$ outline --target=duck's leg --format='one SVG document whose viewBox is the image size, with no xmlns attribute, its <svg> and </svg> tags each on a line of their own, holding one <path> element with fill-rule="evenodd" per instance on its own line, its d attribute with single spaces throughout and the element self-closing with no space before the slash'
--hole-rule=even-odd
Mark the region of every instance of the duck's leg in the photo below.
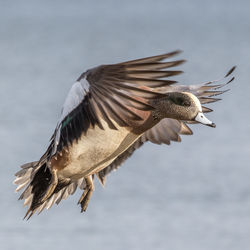
<svg viewBox="0 0 250 250">
<path fill-rule="evenodd" d="M 51 183 L 48 188 L 46 192 L 41 201 L 42 202 L 46 201 L 53 193 L 58 183 L 57 170 L 55 169 L 51 169 L 50 171 L 52 175 L 51 182 Z"/>
<path fill-rule="evenodd" d="M 81 205 L 81 212 L 85 212 L 88 206 L 89 201 L 92 194 L 94 190 L 94 185 L 93 181 L 92 176 L 89 176 L 85 178 L 86 186 L 84 189 L 84 191 L 78 203 L 79 204 Z"/>
</svg>

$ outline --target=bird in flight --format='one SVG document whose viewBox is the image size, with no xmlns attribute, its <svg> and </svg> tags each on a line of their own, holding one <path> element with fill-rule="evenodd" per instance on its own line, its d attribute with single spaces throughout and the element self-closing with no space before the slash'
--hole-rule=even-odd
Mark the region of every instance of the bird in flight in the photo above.
<svg viewBox="0 0 250 250">
<path fill-rule="evenodd" d="M 16 191 L 25 188 L 19 199 L 24 199 L 24 205 L 28 205 L 28 210 L 24 218 L 29 219 L 36 211 L 40 213 L 45 208 L 50 208 L 54 203 L 58 204 L 62 200 L 73 194 L 78 187 L 83 190 L 79 202 L 82 212 L 87 209 L 94 187 L 93 179 L 95 175 L 103 185 L 108 174 L 117 168 L 141 146 L 148 141 L 157 144 L 170 144 L 170 141 L 181 141 L 180 135 L 191 135 L 192 131 L 187 125 L 191 123 L 199 123 L 214 127 L 214 123 L 207 119 L 204 114 L 212 111 L 211 109 L 202 105 L 220 100 L 216 96 L 226 92 L 219 89 L 235 79 L 231 75 L 235 68 L 234 66 L 222 79 L 197 85 L 179 85 L 171 78 L 182 73 L 182 71 L 174 69 L 186 61 L 184 60 L 168 60 L 181 51 L 175 51 L 170 53 L 114 64 L 98 66 L 83 73 L 72 86 L 67 96 L 62 109 L 61 115 L 46 151 L 38 161 L 27 163 L 22 166 L 20 171 L 16 173 L 16 179 L 14 183 L 18 185 Z"/>
</svg>

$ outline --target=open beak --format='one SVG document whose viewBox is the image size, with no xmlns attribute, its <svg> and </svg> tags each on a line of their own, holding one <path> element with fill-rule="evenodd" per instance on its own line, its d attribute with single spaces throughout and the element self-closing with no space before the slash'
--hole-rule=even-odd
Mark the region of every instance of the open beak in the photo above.
<svg viewBox="0 0 250 250">
<path fill-rule="evenodd" d="M 200 123 L 208 126 L 216 128 L 214 127 L 216 127 L 215 123 L 214 123 L 207 119 L 203 113 L 201 112 L 199 112 L 195 118 L 195 122 L 196 121 Z"/>
</svg>

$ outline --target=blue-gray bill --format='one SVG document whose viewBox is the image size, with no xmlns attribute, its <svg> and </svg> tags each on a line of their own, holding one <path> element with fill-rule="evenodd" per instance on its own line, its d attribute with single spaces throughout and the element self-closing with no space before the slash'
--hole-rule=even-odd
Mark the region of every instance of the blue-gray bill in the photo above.
<svg viewBox="0 0 250 250">
<path fill-rule="evenodd" d="M 202 124 L 215 128 L 216 126 L 217 125 L 208 119 L 206 117 L 202 112 L 199 112 L 195 118 L 195 122 L 196 121 Z"/>
</svg>

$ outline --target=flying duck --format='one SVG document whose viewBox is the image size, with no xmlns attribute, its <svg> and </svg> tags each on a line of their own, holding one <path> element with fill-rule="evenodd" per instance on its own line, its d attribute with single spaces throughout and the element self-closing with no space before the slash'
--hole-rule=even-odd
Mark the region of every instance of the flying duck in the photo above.
<svg viewBox="0 0 250 250">
<path fill-rule="evenodd" d="M 119 167 L 138 148 L 148 141 L 158 144 L 170 144 L 170 141 L 181 141 L 180 135 L 191 135 L 192 131 L 187 124 L 192 123 L 199 123 L 214 127 L 214 124 L 203 115 L 213 110 L 202 105 L 220 100 L 214 97 L 225 92 L 218 89 L 232 81 L 235 77 L 229 77 L 235 68 L 234 66 L 221 80 L 208 82 L 197 85 L 177 85 L 175 80 L 168 79 L 182 73 L 182 71 L 169 69 L 183 64 L 186 60 L 177 60 L 171 61 L 167 59 L 179 54 L 180 50 L 174 52 L 116 64 L 102 65 L 82 73 L 69 91 L 62 109 L 61 115 L 46 151 L 42 157 L 37 161 L 24 164 L 16 175 L 14 183 L 18 185 L 16 191 L 25 188 L 19 199 L 24 199 L 24 205 L 28 205 L 28 210 L 24 218 L 29 219 L 36 211 L 40 213 L 44 208 L 50 208 L 54 203 L 58 204 L 62 200 L 73 194 L 77 187 L 84 190 L 79 200 L 82 212 L 87 209 L 94 187 L 93 180 L 95 175 L 103 185 L 108 174 Z M 223 79 L 227 79 L 220 83 Z"/>
</svg>

